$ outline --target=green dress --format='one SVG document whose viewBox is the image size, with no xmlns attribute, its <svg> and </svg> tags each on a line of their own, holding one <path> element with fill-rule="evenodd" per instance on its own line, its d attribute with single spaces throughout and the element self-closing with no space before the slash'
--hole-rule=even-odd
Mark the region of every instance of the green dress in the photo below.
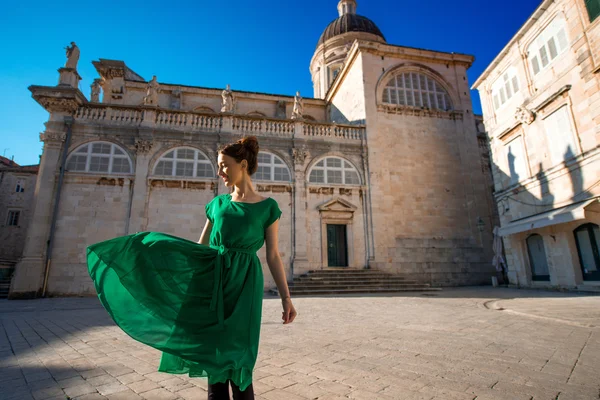
<svg viewBox="0 0 600 400">
<path fill-rule="evenodd" d="M 264 245 L 265 229 L 280 217 L 281 212 L 276 201 L 270 197 L 258 203 L 232 202 L 230 193 L 216 196 L 205 208 L 207 217 L 213 224 L 209 246 L 162 233 L 144 232 L 113 239 L 92 245 L 87 250 L 88 269 L 102 304 L 119 327 L 134 339 L 162 351 L 159 371 L 176 374 L 188 373 L 190 377 L 207 377 L 209 384 L 230 380 L 244 391 L 252 382 L 252 374 L 258 353 L 264 282 L 262 267 L 256 252 Z"/>
</svg>

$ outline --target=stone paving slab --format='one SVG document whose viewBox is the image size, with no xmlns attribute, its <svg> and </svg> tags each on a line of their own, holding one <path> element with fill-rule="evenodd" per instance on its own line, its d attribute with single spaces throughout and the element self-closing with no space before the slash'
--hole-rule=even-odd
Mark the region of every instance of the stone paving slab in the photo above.
<svg viewBox="0 0 600 400">
<path fill-rule="evenodd" d="M 331 297 L 298 297 L 293 301 L 299 314 L 294 324 L 282 326 L 279 299 L 265 295 L 259 357 L 254 373 L 254 386 L 257 400 L 415 399 L 438 400 L 552 399 L 565 400 L 600 399 L 600 296 L 541 291 L 483 287 L 477 288 L 445 289 L 441 292 Z M 0 400 L 94 400 L 98 399 L 121 400 L 191 400 L 206 398 L 206 380 L 156 372 L 161 353 L 131 339 L 116 327 L 95 297 L 20 301 L 0 300 Z"/>
</svg>

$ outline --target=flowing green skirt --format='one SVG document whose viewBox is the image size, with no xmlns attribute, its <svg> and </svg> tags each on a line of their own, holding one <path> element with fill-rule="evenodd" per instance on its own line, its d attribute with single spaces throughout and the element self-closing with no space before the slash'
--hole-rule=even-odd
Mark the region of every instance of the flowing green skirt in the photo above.
<svg viewBox="0 0 600 400">
<path fill-rule="evenodd" d="M 262 306 L 263 286 L 262 268 L 255 251 L 202 245 L 188 240 L 157 232 L 145 232 L 113 239 L 90 246 L 87 252 L 88 268 L 101 302 L 117 325 L 133 339 L 163 351 L 159 371 L 177 374 L 187 374 L 191 377 L 207 377 L 210 384 L 230 380 L 244 391 L 252 382 L 252 372 L 257 359 Z"/>
</svg>

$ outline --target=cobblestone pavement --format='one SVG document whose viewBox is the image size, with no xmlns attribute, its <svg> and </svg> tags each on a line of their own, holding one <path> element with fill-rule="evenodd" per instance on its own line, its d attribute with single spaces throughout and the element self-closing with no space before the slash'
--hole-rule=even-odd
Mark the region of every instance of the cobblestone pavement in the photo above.
<svg viewBox="0 0 600 400">
<path fill-rule="evenodd" d="M 549 400 L 600 399 L 600 297 L 542 291 L 490 288 L 445 289 L 441 292 L 413 293 L 396 296 L 369 296 L 294 298 L 299 315 L 292 325 L 282 326 L 279 298 L 265 297 L 259 358 L 254 373 L 254 386 L 257 399 L 269 400 L 414 399 L 424 400 L 437 399 L 451 400 L 540 399 Z M 123 400 L 136 399 L 159 400 L 206 399 L 206 379 L 157 373 L 160 352 L 134 341 L 117 328 L 95 298 L 75 299 L 45 299 L 26 301 L 0 301 L 0 400 L 95 399 Z"/>
</svg>

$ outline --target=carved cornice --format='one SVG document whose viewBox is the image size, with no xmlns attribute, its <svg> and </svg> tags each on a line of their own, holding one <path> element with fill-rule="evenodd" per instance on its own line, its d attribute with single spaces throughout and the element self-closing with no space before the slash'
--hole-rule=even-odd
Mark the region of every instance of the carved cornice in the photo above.
<svg viewBox="0 0 600 400">
<path fill-rule="evenodd" d="M 39 135 L 39 140 L 42 142 L 64 142 L 66 138 L 66 133 L 52 132 L 41 132 Z"/>
<path fill-rule="evenodd" d="M 291 185 L 289 184 L 281 183 L 283 184 L 257 184 L 257 190 L 260 192 L 281 193 L 291 193 L 292 189 Z"/>
<path fill-rule="evenodd" d="M 53 87 L 43 86 L 30 86 L 29 89 L 32 93 L 32 97 L 43 107 L 49 112 L 62 112 L 70 114 L 74 114 L 80 106 L 88 102 L 82 92 L 78 89 L 66 86 L 57 86 Z"/>
<path fill-rule="evenodd" d="M 407 106 L 388 104 L 378 104 L 377 109 L 378 111 L 393 114 L 412 116 L 430 117 L 454 120 L 463 120 L 463 111 L 446 111 L 413 107 Z"/>
<path fill-rule="evenodd" d="M 63 112 L 71 114 L 74 114 L 77 110 L 79 106 L 75 100 L 69 99 L 62 99 L 50 97 L 39 97 L 36 99 L 40 105 L 50 112 Z"/>
<path fill-rule="evenodd" d="M 197 180 L 195 181 L 185 180 L 163 179 L 156 177 L 158 178 L 149 178 L 148 182 L 151 188 L 176 189 L 203 190 L 209 190 L 213 191 L 216 187 L 216 183 L 214 181 L 202 180 Z"/>
<path fill-rule="evenodd" d="M 125 76 L 125 72 L 123 69 L 109 68 L 108 68 L 105 73 L 105 74 L 108 79 L 115 78 L 124 78 Z"/>
</svg>

